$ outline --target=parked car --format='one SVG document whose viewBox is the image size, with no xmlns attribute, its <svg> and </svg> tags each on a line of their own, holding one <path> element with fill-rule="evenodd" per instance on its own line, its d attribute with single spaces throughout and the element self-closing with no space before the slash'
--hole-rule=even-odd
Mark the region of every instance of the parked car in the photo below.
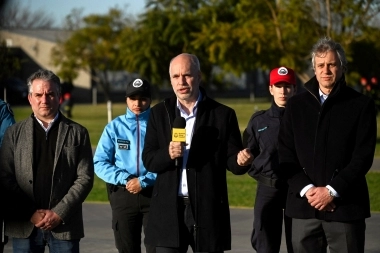
<svg viewBox="0 0 380 253">
<path fill-rule="evenodd" d="M 28 102 L 27 96 L 28 94 L 28 88 L 26 82 L 21 79 L 17 77 L 12 77 L 1 83 L 1 88 L 0 95 L 1 99 L 4 99 L 4 92 L 6 92 L 6 99 L 8 103 L 13 104 L 27 104 Z"/>
</svg>

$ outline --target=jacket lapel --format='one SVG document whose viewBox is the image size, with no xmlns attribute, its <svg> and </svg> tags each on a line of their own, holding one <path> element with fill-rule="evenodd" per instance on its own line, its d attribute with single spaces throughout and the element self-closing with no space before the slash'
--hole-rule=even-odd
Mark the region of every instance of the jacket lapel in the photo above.
<svg viewBox="0 0 380 253">
<path fill-rule="evenodd" d="M 58 135 L 57 140 L 55 156 L 54 161 L 54 172 L 56 167 L 56 166 L 64 145 L 64 142 L 68 133 L 69 127 L 69 121 L 68 123 L 66 119 L 62 114 L 60 115 L 61 119 L 59 123 Z"/>
<path fill-rule="evenodd" d="M 25 133 L 24 133 L 26 138 L 23 140 L 32 140 L 30 141 L 26 141 L 25 144 L 25 148 L 23 154 L 25 155 L 25 159 L 24 157 L 22 158 L 26 160 L 26 164 L 34 165 L 33 164 L 33 152 L 34 142 L 34 138 L 33 136 L 34 132 L 33 127 L 34 129 L 33 117 L 35 116 L 31 116 L 26 123 L 27 127 L 25 127 Z M 31 170 L 27 173 L 31 173 L 31 178 L 33 178 L 33 166 L 30 166 Z"/>
</svg>

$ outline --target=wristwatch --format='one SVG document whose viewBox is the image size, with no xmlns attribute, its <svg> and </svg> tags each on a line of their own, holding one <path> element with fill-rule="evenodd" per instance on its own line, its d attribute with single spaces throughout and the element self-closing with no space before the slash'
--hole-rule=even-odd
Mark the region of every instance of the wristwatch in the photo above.
<svg viewBox="0 0 380 253">
<path fill-rule="evenodd" d="M 335 197 L 335 194 L 328 188 L 327 187 L 329 195 L 329 196 L 334 197 Z"/>
</svg>

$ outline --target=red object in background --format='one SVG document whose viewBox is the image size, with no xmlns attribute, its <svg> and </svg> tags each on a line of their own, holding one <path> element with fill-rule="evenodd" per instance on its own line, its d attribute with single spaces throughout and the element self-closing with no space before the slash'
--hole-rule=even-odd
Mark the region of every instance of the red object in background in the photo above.
<svg viewBox="0 0 380 253">
<path fill-rule="evenodd" d="M 63 96 L 64 100 L 67 100 L 71 98 L 71 94 L 69 93 L 65 93 Z"/>
<path fill-rule="evenodd" d="M 367 79 L 364 77 L 363 76 L 360 80 L 360 82 L 362 86 L 366 86 L 367 84 Z"/>
<path fill-rule="evenodd" d="M 379 84 L 378 83 L 378 81 L 376 77 L 372 77 L 371 79 L 371 83 L 375 85 Z"/>
<path fill-rule="evenodd" d="M 71 97 L 71 93 L 64 93 L 60 98 L 60 104 L 61 104 L 65 101 L 70 99 Z"/>
</svg>

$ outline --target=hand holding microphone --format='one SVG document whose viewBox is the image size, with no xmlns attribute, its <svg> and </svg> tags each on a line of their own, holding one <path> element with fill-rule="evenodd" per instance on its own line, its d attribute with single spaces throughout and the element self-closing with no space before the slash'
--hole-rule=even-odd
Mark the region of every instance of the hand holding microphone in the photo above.
<svg viewBox="0 0 380 253">
<path fill-rule="evenodd" d="M 172 141 L 170 142 L 169 149 L 169 154 L 171 158 L 171 159 L 175 159 L 175 167 L 178 168 L 182 167 L 182 161 L 181 157 L 183 156 L 184 150 L 184 145 L 186 141 L 186 120 L 182 117 L 176 117 L 173 123 L 172 136 Z"/>
</svg>

